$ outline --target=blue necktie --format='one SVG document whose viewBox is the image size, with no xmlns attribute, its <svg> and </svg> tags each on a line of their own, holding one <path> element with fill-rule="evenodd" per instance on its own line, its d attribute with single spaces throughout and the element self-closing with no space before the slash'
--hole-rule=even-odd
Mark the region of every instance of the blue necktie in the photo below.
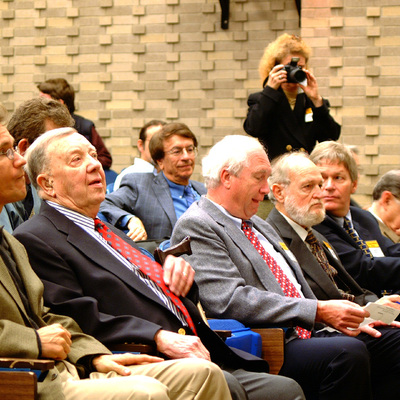
<svg viewBox="0 0 400 400">
<path fill-rule="evenodd" d="M 184 191 L 184 197 L 187 203 L 188 208 L 190 207 L 192 203 L 196 200 L 196 197 L 191 186 L 187 185 L 189 186 L 185 186 Z"/>
</svg>

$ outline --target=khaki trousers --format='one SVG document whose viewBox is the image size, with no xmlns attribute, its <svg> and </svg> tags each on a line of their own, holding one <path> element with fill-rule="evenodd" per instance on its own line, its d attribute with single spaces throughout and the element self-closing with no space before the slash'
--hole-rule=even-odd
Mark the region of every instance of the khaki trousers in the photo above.
<svg viewBox="0 0 400 400">
<path fill-rule="evenodd" d="M 210 362 L 199 359 L 179 359 L 150 364 L 130 366 L 131 376 L 123 377 L 114 372 L 106 373 L 92 373 L 89 379 L 79 379 L 75 367 L 67 362 L 62 363 L 66 367 L 60 372 L 65 400 L 134 400 L 226 400 L 232 399 L 223 374 L 218 366 Z"/>
</svg>

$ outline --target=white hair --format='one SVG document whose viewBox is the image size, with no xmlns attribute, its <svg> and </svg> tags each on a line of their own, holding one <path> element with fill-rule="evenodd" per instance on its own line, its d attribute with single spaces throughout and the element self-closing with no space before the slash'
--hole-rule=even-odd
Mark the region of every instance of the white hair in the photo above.
<svg viewBox="0 0 400 400">
<path fill-rule="evenodd" d="M 202 172 L 207 189 L 212 189 L 217 187 L 220 183 L 220 175 L 222 170 L 225 169 L 233 175 L 238 176 L 238 175 L 246 164 L 251 153 L 259 151 L 266 151 L 257 139 L 242 135 L 228 135 L 214 145 L 209 151 L 202 161 Z"/>
<path fill-rule="evenodd" d="M 74 128 L 68 127 L 53 129 L 42 134 L 29 146 L 25 154 L 26 163 L 25 168 L 31 182 L 39 192 L 40 188 L 37 183 L 37 179 L 38 175 L 44 172 L 49 172 L 50 157 L 51 155 L 46 151 L 50 143 L 57 139 L 77 132 Z"/>
</svg>

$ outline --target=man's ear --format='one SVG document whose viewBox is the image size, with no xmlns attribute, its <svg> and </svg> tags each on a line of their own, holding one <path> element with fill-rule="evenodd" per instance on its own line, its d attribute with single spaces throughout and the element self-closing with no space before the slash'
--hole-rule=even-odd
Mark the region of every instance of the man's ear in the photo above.
<svg viewBox="0 0 400 400">
<path fill-rule="evenodd" d="M 55 197 L 55 194 L 53 186 L 53 180 L 48 174 L 44 173 L 43 174 L 39 174 L 37 178 L 37 183 L 45 194 L 50 197 Z"/>
<path fill-rule="evenodd" d="M 386 206 L 390 204 L 393 200 L 393 194 L 389 191 L 385 190 L 387 191 L 383 191 L 381 195 L 380 201 L 383 206 Z"/>
<path fill-rule="evenodd" d="M 277 184 L 273 184 L 270 188 L 274 196 L 278 203 L 283 203 L 284 201 L 285 196 L 284 195 L 284 185 L 275 183 Z"/>
<path fill-rule="evenodd" d="M 28 139 L 24 138 L 19 141 L 17 145 L 18 151 L 21 156 L 25 156 L 24 155 L 26 151 L 30 145 Z"/>
<path fill-rule="evenodd" d="M 140 153 L 143 153 L 144 149 L 144 144 L 143 140 L 139 139 L 138 138 L 137 145 L 138 149 Z"/>
<path fill-rule="evenodd" d="M 159 170 L 163 171 L 164 167 L 163 161 L 163 157 L 162 159 L 156 161 L 156 163 L 158 166 Z"/>
<path fill-rule="evenodd" d="M 224 169 L 221 171 L 220 178 L 221 183 L 225 188 L 230 189 L 231 185 L 232 174 L 228 171 L 225 169 Z"/>
<path fill-rule="evenodd" d="M 356 191 L 358 183 L 358 180 L 354 181 L 353 180 L 352 185 L 351 194 L 354 194 Z"/>
</svg>

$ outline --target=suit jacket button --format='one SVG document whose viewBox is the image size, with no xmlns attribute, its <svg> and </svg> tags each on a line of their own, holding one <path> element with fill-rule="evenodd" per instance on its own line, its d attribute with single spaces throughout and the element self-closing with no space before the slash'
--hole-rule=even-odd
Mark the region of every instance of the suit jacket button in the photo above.
<svg viewBox="0 0 400 400">
<path fill-rule="evenodd" d="M 186 332 L 184 328 L 180 328 L 178 331 L 178 334 L 182 335 L 186 335 Z"/>
<path fill-rule="evenodd" d="M 51 379 L 51 381 L 53 381 L 59 376 L 57 375 L 59 374 L 56 373 L 52 374 Z"/>
<path fill-rule="evenodd" d="M 286 150 L 289 151 L 293 150 L 292 149 L 292 147 L 290 144 L 286 146 Z"/>
</svg>

